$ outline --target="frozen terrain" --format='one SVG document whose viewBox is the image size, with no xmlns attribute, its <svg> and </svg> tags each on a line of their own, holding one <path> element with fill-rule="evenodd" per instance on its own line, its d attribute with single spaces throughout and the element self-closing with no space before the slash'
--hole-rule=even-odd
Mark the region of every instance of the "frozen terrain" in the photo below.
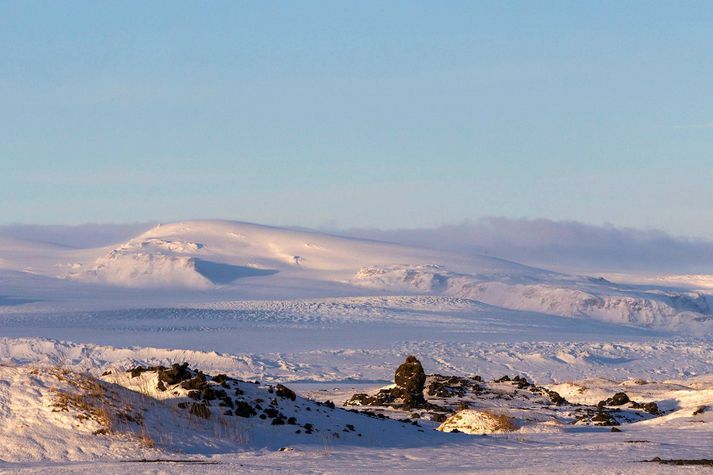
<svg viewBox="0 0 713 475">
<path fill-rule="evenodd" d="M 0 472 L 95 472 L 98 460 L 109 473 L 141 470 L 206 472 L 247 470 L 316 472 L 409 471 L 607 472 L 648 473 L 681 469 L 643 459 L 712 459 L 713 425 L 713 303 L 705 278 L 676 279 L 667 274 L 627 283 L 610 276 L 570 275 L 490 257 L 226 221 L 193 221 L 156 226 L 126 241 L 98 248 L 0 236 L 0 438 L 6 450 L 0 457 Z M 574 404 L 595 404 L 623 391 L 641 402 L 656 402 L 667 412 L 660 417 L 622 424 L 620 434 L 601 427 L 580 427 L 565 421 L 557 430 L 519 431 L 484 436 L 442 433 L 425 423 L 421 428 L 393 421 L 381 422 L 339 409 L 352 393 L 369 393 L 392 382 L 394 369 L 409 353 L 418 356 L 429 374 L 467 376 L 476 374 L 488 380 L 516 375 L 558 392 Z M 175 409 L 178 402 L 186 402 L 187 392 L 156 391 L 155 374 L 124 378 L 127 369 L 184 362 L 203 371 L 262 383 L 243 391 L 267 391 L 270 385 L 285 384 L 297 392 L 297 403 L 283 410 L 287 418 L 327 400 L 337 403 L 311 423 L 339 429 L 340 437 L 296 437 L 293 432 L 252 421 L 196 420 Z M 143 415 L 119 431 L 96 434 L 102 420 L 116 419 L 127 404 Z M 84 418 L 80 409 L 96 403 L 79 398 L 81 391 L 101 394 L 102 410 Z M 57 395 L 78 404 L 56 413 Z M 344 431 L 346 423 L 363 429 L 363 437 Z M 466 419 L 481 428 L 478 412 Z M 137 462 L 170 459 L 184 462 Z"/>
</svg>

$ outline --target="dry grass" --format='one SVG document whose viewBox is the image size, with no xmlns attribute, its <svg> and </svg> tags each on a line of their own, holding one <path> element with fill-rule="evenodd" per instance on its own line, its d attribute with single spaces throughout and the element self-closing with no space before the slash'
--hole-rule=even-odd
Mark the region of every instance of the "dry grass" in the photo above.
<svg viewBox="0 0 713 475">
<path fill-rule="evenodd" d="M 517 430 L 517 427 L 514 423 L 512 418 L 503 414 L 495 413 L 488 411 L 482 411 L 491 417 L 495 424 L 495 431 L 510 432 Z"/>
<path fill-rule="evenodd" d="M 467 433 L 488 433 L 511 432 L 517 429 L 514 419 L 504 414 L 485 410 L 464 410 L 458 412 L 447 419 L 439 428 L 439 430 L 457 429 Z"/>
<path fill-rule="evenodd" d="M 63 367 L 53 367 L 46 370 L 59 381 L 63 383 L 62 388 L 54 387 L 50 389 L 53 399 L 50 405 L 54 412 L 68 412 L 73 413 L 76 419 L 82 423 L 92 422 L 99 428 L 93 432 L 96 434 L 127 433 L 134 434 L 145 447 L 153 448 L 155 444 L 148 431 L 142 413 L 138 411 L 128 402 L 121 399 L 118 394 L 107 385 L 90 375 L 75 372 Z M 34 374 L 39 374 L 40 369 L 33 369 Z"/>
</svg>

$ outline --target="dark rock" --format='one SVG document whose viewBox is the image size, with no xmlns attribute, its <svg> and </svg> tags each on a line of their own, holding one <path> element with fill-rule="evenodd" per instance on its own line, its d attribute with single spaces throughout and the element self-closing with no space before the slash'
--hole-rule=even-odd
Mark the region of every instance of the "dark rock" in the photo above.
<svg viewBox="0 0 713 475">
<path fill-rule="evenodd" d="M 287 424 L 294 425 L 298 424 L 295 417 L 289 417 L 287 420 Z"/>
<path fill-rule="evenodd" d="M 279 413 L 280 412 L 276 409 L 272 408 L 268 408 L 263 411 L 267 416 L 271 418 L 275 418 L 278 417 Z"/>
<path fill-rule="evenodd" d="M 622 432 L 621 430 L 616 427 L 611 427 L 611 432 Z"/>
<path fill-rule="evenodd" d="M 590 420 L 596 424 L 594 425 L 607 426 L 618 426 L 619 422 L 607 411 L 599 410 Z"/>
<path fill-rule="evenodd" d="M 277 396 L 284 398 L 289 399 L 293 401 L 296 399 L 296 393 L 282 384 L 277 384 L 275 388 L 275 392 Z"/>
<path fill-rule="evenodd" d="M 630 402 L 630 400 L 627 394 L 623 392 L 619 392 L 614 395 L 606 400 L 599 403 L 600 404 L 603 402 L 605 406 L 620 406 L 626 404 Z"/>
<path fill-rule="evenodd" d="M 403 399 L 405 405 L 413 407 L 424 404 L 425 400 L 423 394 L 426 379 L 426 375 L 420 361 L 414 356 L 408 356 L 403 364 L 396 369 L 394 380 L 397 387 L 392 391 Z"/>
<path fill-rule="evenodd" d="M 395 398 L 391 391 L 392 390 L 380 390 L 377 394 L 373 396 L 363 393 L 354 394 L 351 398 L 344 403 L 345 406 L 384 406 L 394 402 Z"/>
<path fill-rule="evenodd" d="M 552 402 L 556 405 L 559 406 L 566 404 L 568 404 L 568 401 L 555 391 L 544 388 L 539 388 L 550 400 Z"/>
<path fill-rule="evenodd" d="M 249 404 L 243 401 L 236 401 L 235 404 L 234 412 L 236 416 L 247 418 L 254 416 L 257 414 L 256 410 Z"/>
<path fill-rule="evenodd" d="M 186 380 L 191 379 L 193 375 L 188 367 L 188 363 L 181 364 L 174 363 L 170 369 L 163 368 L 158 371 L 158 380 L 168 385 L 174 385 Z"/>
<path fill-rule="evenodd" d="M 644 462 L 653 462 L 661 464 L 679 466 L 708 466 L 713 467 L 713 459 L 661 459 L 660 457 L 656 457 L 652 459 Z"/>
<path fill-rule="evenodd" d="M 229 399 L 226 394 L 224 390 L 220 389 L 215 389 L 207 385 L 202 389 L 201 395 L 203 399 L 209 401 L 214 400 L 220 398 L 224 398 Z"/>
<path fill-rule="evenodd" d="M 445 420 L 447 419 L 447 415 L 445 414 L 437 413 L 433 413 L 431 416 L 431 420 L 435 422 L 441 423 L 446 421 Z"/>
<path fill-rule="evenodd" d="M 195 377 L 185 380 L 181 382 L 181 388 L 189 390 L 201 390 L 207 387 L 206 377 L 202 372 L 198 372 Z"/>
<path fill-rule="evenodd" d="M 464 397 L 468 391 L 479 393 L 481 389 L 474 378 L 464 378 L 456 376 L 447 377 L 442 375 L 437 374 L 431 376 L 426 389 L 426 393 L 430 396 L 443 398 L 454 397 Z"/>
</svg>

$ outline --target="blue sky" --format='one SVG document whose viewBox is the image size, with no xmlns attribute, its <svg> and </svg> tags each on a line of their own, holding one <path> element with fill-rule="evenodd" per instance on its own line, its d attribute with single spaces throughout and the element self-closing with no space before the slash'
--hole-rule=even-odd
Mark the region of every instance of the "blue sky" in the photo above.
<svg viewBox="0 0 713 475">
<path fill-rule="evenodd" d="M 424 227 L 488 216 L 539 217 L 667 230 L 677 235 L 713 236 L 713 2 L 366 2 L 128 2 L 64 2 L 0 1 L 0 223 L 65 223 L 224 218 L 275 224 L 354 227 Z"/>
</svg>

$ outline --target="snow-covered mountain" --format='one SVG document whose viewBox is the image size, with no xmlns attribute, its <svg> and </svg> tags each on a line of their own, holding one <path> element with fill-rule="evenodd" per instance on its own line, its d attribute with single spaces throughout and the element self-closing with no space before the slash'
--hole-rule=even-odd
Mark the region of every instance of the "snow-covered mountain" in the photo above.
<svg viewBox="0 0 713 475">
<path fill-rule="evenodd" d="M 188 221 L 157 226 L 120 245 L 106 248 L 76 250 L 56 247 L 16 246 L 19 252 L 13 253 L 9 242 L 0 256 L 0 267 L 64 279 L 75 285 L 92 284 L 92 288 L 158 289 L 164 292 L 215 292 L 237 298 L 264 298 L 267 289 L 272 299 L 288 295 L 329 296 L 338 287 L 340 295 L 438 295 L 471 299 L 501 308 L 580 318 L 589 318 L 627 325 L 706 332 L 713 328 L 713 314 L 708 296 L 698 292 L 667 288 L 620 285 L 601 278 L 567 275 L 486 256 L 459 254 L 382 242 L 334 236 L 322 233 L 227 221 Z M 22 265 L 24 259 L 33 265 L 30 269 Z"/>
</svg>

